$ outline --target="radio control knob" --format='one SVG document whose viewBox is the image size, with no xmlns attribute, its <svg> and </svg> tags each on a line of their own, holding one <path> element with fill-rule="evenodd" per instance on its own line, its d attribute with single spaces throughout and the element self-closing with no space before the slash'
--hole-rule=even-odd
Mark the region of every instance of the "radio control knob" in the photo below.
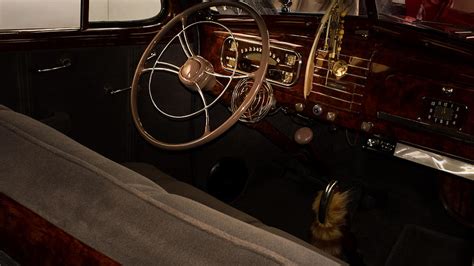
<svg viewBox="0 0 474 266">
<path fill-rule="evenodd" d="M 315 104 L 312 109 L 313 114 L 317 116 L 319 116 L 323 113 L 323 109 L 320 105 L 316 104 Z"/>
<path fill-rule="evenodd" d="M 305 107 L 306 106 L 302 103 L 296 103 L 295 106 L 295 110 L 298 112 L 303 112 Z"/>
</svg>

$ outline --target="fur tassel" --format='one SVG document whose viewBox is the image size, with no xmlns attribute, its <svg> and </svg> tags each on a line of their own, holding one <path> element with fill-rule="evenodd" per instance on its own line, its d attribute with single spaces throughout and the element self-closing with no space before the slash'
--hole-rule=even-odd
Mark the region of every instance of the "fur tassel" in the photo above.
<svg viewBox="0 0 474 266">
<path fill-rule="evenodd" d="M 343 236 L 342 227 L 346 224 L 347 206 L 350 196 L 349 190 L 344 192 L 335 192 L 329 204 L 326 216 L 326 221 L 323 225 L 316 218 L 311 227 L 312 237 L 312 244 L 334 256 L 340 257 L 342 253 L 342 240 Z M 315 200 L 312 207 L 316 214 L 318 213 L 321 199 L 323 191 L 320 191 Z"/>
</svg>

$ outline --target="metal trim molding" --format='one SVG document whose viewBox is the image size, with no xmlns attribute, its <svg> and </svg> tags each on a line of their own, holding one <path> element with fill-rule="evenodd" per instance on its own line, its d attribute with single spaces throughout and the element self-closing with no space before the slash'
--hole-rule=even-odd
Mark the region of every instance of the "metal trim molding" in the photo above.
<svg viewBox="0 0 474 266">
<path fill-rule="evenodd" d="M 474 165 L 472 164 L 455 159 L 417 148 L 404 144 L 398 143 L 395 148 L 394 156 L 410 161 L 420 164 L 464 178 L 474 181 Z"/>
</svg>

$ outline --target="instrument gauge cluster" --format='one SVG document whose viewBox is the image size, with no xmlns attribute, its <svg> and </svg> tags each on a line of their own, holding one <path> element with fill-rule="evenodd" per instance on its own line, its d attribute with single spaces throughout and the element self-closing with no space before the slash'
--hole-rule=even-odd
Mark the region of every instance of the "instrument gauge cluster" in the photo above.
<svg viewBox="0 0 474 266">
<path fill-rule="evenodd" d="M 236 72 L 243 74 L 250 73 L 258 69 L 258 68 L 262 54 L 262 48 L 260 43 L 256 41 L 240 38 L 227 37 L 223 43 L 220 60 L 223 68 L 229 71 L 233 71 L 236 66 Z M 299 75 L 302 62 L 300 54 L 292 50 L 270 45 L 269 63 L 266 76 L 268 81 L 273 84 L 288 87 L 293 85 L 297 82 Z"/>
</svg>

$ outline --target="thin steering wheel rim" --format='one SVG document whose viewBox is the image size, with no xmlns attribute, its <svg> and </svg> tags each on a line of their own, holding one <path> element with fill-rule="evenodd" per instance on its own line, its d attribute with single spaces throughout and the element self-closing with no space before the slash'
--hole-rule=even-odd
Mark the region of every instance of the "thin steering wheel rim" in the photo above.
<svg viewBox="0 0 474 266">
<path fill-rule="evenodd" d="M 141 136 L 148 142 L 156 147 L 169 150 L 181 150 L 193 148 L 209 142 L 221 135 L 236 123 L 252 102 L 265 79 L 269 59 L 269 36 L 267 28 L 263 19 L 256 11 L 246 4 L 232 1 L 216 1 L 214 2 L 207 2 L 196 5 L 184 11 L 172 19 L 158 32 L 145 50 L 136 68 L 132 84 L 130 99 L 132 118 Z M 138 85 L 145 68 L 145 64 L 150 54 L 156 46 L 171 29 L 175 27 L 177 23 L 183 23 L 190 15 L 213 6 L 230 6 L 242 9 L 248 13 L 255 21 L 258 27 L 262 44 L 262 54 L 260 64 L 258 70 L 253 73 L 254 83 L 252 87 L 241 105 L 233 113 L 228 119 L 212 131 L 205 130 L 202 136 L 190 141 L 182 143 L 169 143 L 161 141 L 152 136 L 144 127 L 141 121 L 138 111 Z"/>
</svg>

